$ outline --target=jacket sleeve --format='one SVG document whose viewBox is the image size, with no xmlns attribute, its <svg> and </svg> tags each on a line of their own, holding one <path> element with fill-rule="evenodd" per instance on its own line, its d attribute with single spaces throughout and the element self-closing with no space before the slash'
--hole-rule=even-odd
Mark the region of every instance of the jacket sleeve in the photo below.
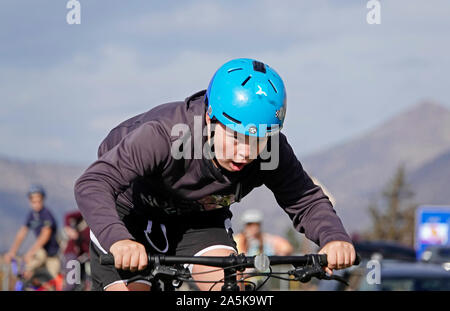
<svg viewBox="0 0 450 311">
<path fill-rule="evenodd" d="M 291 219 L 295 228 L 298 232 L 305 233 L 306 237 L 314 242 L 321 247 L 331 241 L 344 241 L 353 243 L 345 230 L 341 221 L 337 215 L 328 197 L 324 193 L 320 186 L 316 185 L 304 169 L 295 155 L 284 134 L 279 133 L 279 159 L 278 164 L 274 170 L 265 172 L 264 184 L 273 192 L 278 204 L 288 215 Z"/>
<path fill-rule="evenodd" d="M 107 250 L 117 241 L 127 239 L 133 239 L 118 215 L 116 210 L 115 203 L 117 196 L 128 188 L 134 180 L 164 167 L 170 157 L 170 138 L 162 126 L 157 122 L 147 122 L 122 138 L 119 143 L 110 150 L 102 155 L 99 159 L 89 166 L 76 182 L 74 189 L 76 202 L 83 216 L 102 247 Z"/>
</svg>

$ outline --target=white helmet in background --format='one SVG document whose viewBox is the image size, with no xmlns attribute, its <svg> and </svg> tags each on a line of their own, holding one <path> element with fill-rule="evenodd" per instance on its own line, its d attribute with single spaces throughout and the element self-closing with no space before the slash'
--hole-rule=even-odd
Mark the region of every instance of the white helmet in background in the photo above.
<svg viewBox="0 0 450 311">
<path fill-rule="evenodd" d="M 261 223 L 263 220 L 263 215 L 259 210 L 253 209 L 247 209 L 243 214 L 241 219 L 244 224 L 251 223 Z"/>
</svg>

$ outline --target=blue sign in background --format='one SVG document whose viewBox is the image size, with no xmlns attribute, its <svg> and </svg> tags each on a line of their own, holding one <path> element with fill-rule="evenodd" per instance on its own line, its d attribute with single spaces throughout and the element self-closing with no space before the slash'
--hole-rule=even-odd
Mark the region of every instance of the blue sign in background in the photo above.
<svg viewBox="0 0 450 311">
<path fill-rule="evenodd" d="M 440 224 L 448 226 L 450 229 L 450 206 L 430 206 L 424 205 L 418 207 L 416 214 L 416 224 L 415 241 L 416 253 L 417 259 L 420 259 L 422 254 L 429 245 L 435 245 L 440 243 L 428 243 L 421 240 L 420 233 L 420 229 L 427 225 L 434 224 Z M 447 230 L 447 241 L 444 245 L 450 245 L 450 230 Z"/>
</svg>

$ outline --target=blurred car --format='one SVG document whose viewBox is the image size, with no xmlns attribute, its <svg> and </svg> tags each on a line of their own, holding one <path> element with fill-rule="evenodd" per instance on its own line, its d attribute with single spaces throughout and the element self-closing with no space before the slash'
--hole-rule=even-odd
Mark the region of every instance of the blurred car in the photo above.
<svg viewBox="0 0 450 311">
<path fill-rule="evenodd" d="M 430 263 L 442 264 L 447 267 L 450 265 L 450 246 L 445 246 L 433 245 L 435 246 L 430 246 L 423 252 L 422 257 L 422 261 Z"/>
<path fill-rule="evenodd" d="M 368 260 L 372 258 L 375 253 L 379 257 L 385 259 L 390 259 L 406 261 L 416 261 L 416 253 L 414 248 L 408 247 L 398 243 L 386 241 L 358 241 L 353 243 L 356 251 L 362 258 Z"/>
<path fill-rule="evenodd" d="M 318 290 L 325 291 L 355 290 L 360 291 L 450 291 L 450 272 L 445 270 L 440 264 L 436 264 L 419 262 L 409 262 L 390 260 L 384 260 L 380 262 L 380 280 L 379 284 L 368 284 L 367 276 L 374 272 L 373 267 L 366 268 L 367 261 L 362 262 L 360 266 L 350 269 L 334 271 L 336 274 L 345 278 L 349 284 L 348 286 L 342 283 L 335 281 L 319 281 Z"/>
</svg>

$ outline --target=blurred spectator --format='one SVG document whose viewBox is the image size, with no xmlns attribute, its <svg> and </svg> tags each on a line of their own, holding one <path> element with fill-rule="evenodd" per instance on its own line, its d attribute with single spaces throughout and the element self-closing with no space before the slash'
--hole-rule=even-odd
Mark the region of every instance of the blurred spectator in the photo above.
<svg viewBox="0 0 450 311">
<path fill-rule="evenodd" d="M 68 238 L 67 246 L 64 251 L 64 266 L 65 276 L 69 271 L 67 267 L 67 263 L 72 260 L 77 260 L 81 262 L 81 263 L 85 263 L 89 258 L 90 229 L 79 211 L 76 211 L 65 214 L 65 218 L 64 230 Z M 74 290 L 78 284 L 70 284 L 66 283 L 63 290 Z M 80 271 L 85 278 L 85 271 Z"/>
<path fill-rule="evenodd" d="M 285 256 L 293 254 L 293 247 L 287 240 L 279 236 L 267 233 L 262 231 L 261 226 L 263 220 L 263 216 L 261 212 L 257 210 L 250 209 L 245 212 L 242 217 L 242 222 L 245 224 L 242 232 L 237 234 L 233 237 L 237 244 L 238 253 L 244 253 L 248 256 L 255 256 L 259 254 L 264 254 L 268 256 L 278 255 L 279 256 Z M 260 276 L 253 276 L 255 277 L 246 278 L 245 287 L 250 286 L 251 282 L 256 286 L 262 286 L 266 277 Z M 264 287 L 259 288 L 262 290 L 270 290 L 272 286 L 268 282 Z M 250 273 L 254 271 L 251 267 L 245 270 L 245 272 Z"/>
<path fill-rule="evenodd" d="M 242 222 L 245 224 L 242 232 L 235 235 L 234 238 L 237 244 L 239 253 L 244 253 L 248 256 L 254 256 L 263 253 L 269 256 L 275 255 L 284 256 L 292 254 L 293 248 L 287 240 L 279 236 L 264 232 L 262 232 L 261 227 L 263 216 L 260 211 L 250 209 L 245 212 L 242 217 Z"/>
<path fill-rule="evenodd" d="M 15 257 L 20 246 L 26 237 L 30 229 L 35 233 L 36 240 L 24 257 L 26 268 L 24 275 L 25 279 L 30 279 L 33 274 L 37 269 L 45 266 L 52 277 L 56 277 L 60 270 L 60 262 L 58 256 L 59 246 L 56 239 L 57 228 L 57 224 L 53 215 L 44 205 L 46 193 L 43 187 L 36 185 L 32 185 L 28 192 L 28 197 L 31 209 L 32 209 L 27 216 L 24 224 L 17 233 L 14 241 L 9 251 L 5 256 L 5 262 L 9 263 Z"/>
</svg>

